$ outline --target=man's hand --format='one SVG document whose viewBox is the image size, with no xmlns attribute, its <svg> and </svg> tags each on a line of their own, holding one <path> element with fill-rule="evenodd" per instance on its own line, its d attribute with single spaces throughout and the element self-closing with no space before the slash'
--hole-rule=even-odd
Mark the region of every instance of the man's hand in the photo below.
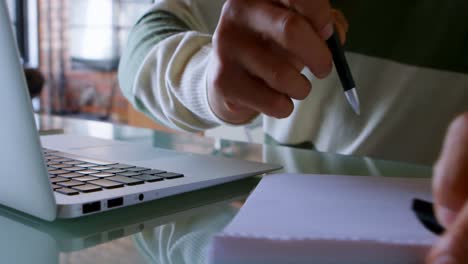
<svg viewBox="0 0 468 264">
<path fill-rule="evenodd" d="M 332 56 L 324 41 L 333 34 L 334 23 L 343 42 L 349 25 L 341 13 L 331 8 L 329 0 L 228 0 L 224 5 L 219 23 L 213 38 L 213 54 L 209 68 L 208 80 L 208 97 L 211 108 L 217 116 L 227 122 L 235 124 L 244 124 L 261 113 L 278 118 L 285 118 L 293 112 L 293 99 L 303 100 L 307 97 L 311 89 L 311 84 L 300 72 L 306 65 L 318 78 L 324 78 L 329 74 L 332 68 Z"/>
<path fill-rule="evenodd" d="M 435 264 L 443 263 L 446 264 L 457 264 L 468 263 L 468 113 L 465 113 L 453 122 L 448 131 L 440 158 L 435 167 L 434 172 L 433 190 L 434 190 L 437 218 L 447 229 L 446 233 L 440 239 L 434 247 L 428 257 L 428 263 Z"/>
</svg>

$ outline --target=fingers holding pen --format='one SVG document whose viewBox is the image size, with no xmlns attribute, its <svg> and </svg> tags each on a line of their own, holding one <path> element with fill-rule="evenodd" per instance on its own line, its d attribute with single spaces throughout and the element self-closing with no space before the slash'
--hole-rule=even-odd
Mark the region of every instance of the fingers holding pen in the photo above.
<svg viewBox="0 0 468 264">
<path fill-rule="evenodd" d="M 288 96 L 294 99 L 301 100 L 305 99 L 311 91 L 311 83 L 301 73 L 302 67 L 298 69 L 298 65 L 292 65 L 296 62 L 290 60 L 287 56 L 278 56 L 279 52 L 265 42 L 264 45 L 254 45 L 262 40 L 255 39 L 254 35 L 247 36 L 240 34 L 231 34 L 237 38 L 243 38 L 245 39 L 229 49 L 238 49 L 243 52 L 233 52 L 237 55 L 233 59 L 240 63 L 245 70 L 251 75 L 263 81 L 268 86 L 280 93 Z"/>
<path fill-rule="evenodd" d="M 342 12 L 338 10 L 334 9 L 332 10 L 332 14 L 335 26 L 335 30 L 336 30 L 340 38 L 341 43 L 343 46 L 346 41 L 347 33 L 349 29 L 349 25 L 347 20 Z"/>
<path fill-rule="evenodd" d="M 247 8 L 237 7 L 241 10 L 235 13 L 237 20 L 241 27 L 249 28 L 266 39 L 274 42 L 294 57 L 300 59 L 317 77 L 322 78 L 326 77 L 330 72 L 332 68 L 332 58 L 331 53 L 324 40 L 305 17 L 292 10 L 278 6 L 269 1 L 252 1 Z M 237 3 L 237 1 L 231 1 L 231 3 Z M 230 8 L 235 9 L 235 7 Z"/>
<path fill-rule="evenodd" d="M 274 117 L 279 119 L 288 117 L 293 112 L 294 106 L 290 97 L 274 90 L 269 87 L 261 80 L 257 78 L 249 78 L 245 80 L 243 87 L 238 87 L 238 91 L 234 94 L 226 93 L 224 97 L 240 105 L 241 105 L 262 113 L 268 116 Z M 227 92 L 232 91 L 231 89 L 226 89 Z"/>
<path fill-rule="evenodd" d="M 254 54 L 261 51 L 254 49 L 246 49 L 244 42 L 238 39 L 235 45 L 229 45 L 230 41 L 226 41 L 222 44 L 214 47 L 217 51 L 217 55 L 213 61 L 212 65 L 213 69 L 209 82 L 213 85 L 213 89 L 209 89 L 211 92 L 211 99 L 210 104 L 219 110 L 225 110 L 220 114 L 223 119 L 228 120 L 232 123 L 243 123 L 253 118 L 259 113 L 278 118 L 284 118 L 290 115 L 294 107 L 289 95 L 286 94 L 288 90 L 280 91 L 282 87 L 275 83 L 275 88 L 269 86 L 266 81 L 258 76 L 265 75 L 262 77 L 268 80 L 270 74 L 272 78 L 279 78 L 273 73 L 271 73 L 266 70 L 260 71 L 258 67 L 264 66 L 263 62 L 268 61 L 269 58 L 258 57 L 269 53 L 264 51 L 265 54 Z M 294 67 L 285 62 L 286 68 L 286 73 L 295 74 Z M 296 76 L 298 82 L 305 82 L 305 91 L 301 93 L 307 93 L 310 89 L 307 82 Z M 289 87 L 290 93 L 298 92 L 289 85 L 285 84 L 285 87 Z M 244 48 L 242 53 L 237 52 L 237 48 Z M 248 61 L 252 58 L 257 58 L 257 61 Z M 270 79 L 269 82 L 274 82 L 274 79 Z M 231 36 L 236 36 L 236 34 L 228 34 Z M 278 63 L 276 60 L 270 63 Z M 245 63 L 251 63 L 247 67 Z M 287 76 L 290 78 L 296 78 L 293 76 Z M 224 49 L 231 51 L 227 53 Z"/>
<path fill-rule="evenodd" d="M 214 78 L 213 82 L 217 88 L 212 97 L 214 100 L 210 103 L 216 107 L 222 102 L 221 107 L 229 111 L 228 116 L 231 115 L 232 117 L 243 116 L 245 120 L 237 120 L 238 124 L 244 122 L 254 117 L 259 113 L 263 113 L 269 116 L 280 118 L 284 118 L 290 115 L 293 110 L 294 106 L 290 97 L 275 90 L 267 86 L 265 82 L 249 73 L 243 68 L 239 66 L 231 67 L 235 64 L 229 64 L 224 66 L 218 67 L 218 71 Z"/>
<path fill-rule="evenodd" d="M 319 37 L 323 40 L 327 39 L 332 35 L 333 31 L 332 8 L 329 0 L 274 0 L 280 3 L 284 6 L 296 12 L 306 19 L 313 28 L 315 32 L 317 32 Z"/>
<path fill-rule="evenodd" d="M 214 113 L 223 120 L 231 123 L 242 124 L 247 122 L 260 113 L 279 118 L 289 117 L 293 110 L 292 99 L 304 100 L 311 91 L 311 83 L 300 73 L 306 66 L 317 78 L 324 78 L 330 73 L 333 65 L 331 53 L 325 42 L 333 33 L 333 23 L 338 27 L 341 38 L 347 26 L 346 20 L 338 14 L 332 13 L 329 0 L 227 0 L 224 5 L 219 22 L 213 37 L 213 51 L 207 77 L 208 101 Z"/>
</svg>

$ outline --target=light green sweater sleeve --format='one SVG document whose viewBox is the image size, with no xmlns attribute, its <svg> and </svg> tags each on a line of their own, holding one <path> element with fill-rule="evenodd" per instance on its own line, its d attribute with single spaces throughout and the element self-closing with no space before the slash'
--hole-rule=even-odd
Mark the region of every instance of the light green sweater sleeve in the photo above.
<svg viewBox="0 0 468 264">
<path fill-rule="evenodd" d="M 163 40 L 175 34 L 191 30 L 185 23 L 174 15 L 168 12 L 159 10 L 152 10 L 139 19 L 129 34 L 128 41 L 121 58 L 119 66 L 118 76 L 121 89 L 125 97 L 140 111 L 146 112 L 145 106 L 136 98 L 134 96 L 132 91 L 138 71 L 140 68 L 145 58 L 153 47 Z"/>
<path fill-rule="evenodd" d="M 198 132 L 215 127 L 224 123 L 212 111 L 208 102 L 206 79 L 208 66 L 210 65 L 212 32 L 208 29 L 215 21 L 211 21 L 198 10 L 198 6 L 194 3 L 190 6 L 184 1 L 160 1 L 137 22 L 129 35 L 128 42 L 119 65 L 119 83 L 124 96 L 130 101 L 135 108 L 162 125 L 174 129 L 191 132 Z"/>
</svg>

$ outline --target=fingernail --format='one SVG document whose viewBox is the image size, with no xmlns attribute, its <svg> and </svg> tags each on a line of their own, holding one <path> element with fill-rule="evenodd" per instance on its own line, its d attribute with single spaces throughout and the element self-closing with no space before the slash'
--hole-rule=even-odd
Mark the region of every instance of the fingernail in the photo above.
<svg viewBox="0 0 468 264">
<path fill-rule="evenodd" d="M 440 256 L 439 256 L 435 259 L 430 262 L 432 264 L 456 264 L 455 260 L 452 256 L 446 255 L 442 255 Z"/>
<path fill-rule="evenodd" d="M 439 207 L 436 211 L 437 217 L 440 222 L 444 227 L 448 227 L 449 226 L 455 221 L 456 217 L 456 213 L 452 210 L 445 207 Z"/>
<path fill-rule="evenodd" d="M 332 22 L 331 22 L 325 26 L 321 31 L 320 34 L 324 40 L 326 40 L 330 38 L 333 34 L 334 30 L 334 26 Z"/>
</svg>

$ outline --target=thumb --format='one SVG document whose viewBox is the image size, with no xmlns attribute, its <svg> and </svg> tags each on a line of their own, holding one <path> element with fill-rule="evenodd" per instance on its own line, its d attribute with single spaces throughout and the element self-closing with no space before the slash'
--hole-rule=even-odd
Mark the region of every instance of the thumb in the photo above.
<svg viewBox="0 0 468 264">
<path fill-rule="evenodd" d="M 442 224 L 447 227 L 455 220 L 456 216 L 461 210 L 468 199 L 468 112 L 453 121 L 448 130 L 439 160 L 434 168 L 433 187 L 437 217 Z"/>
</svg>

